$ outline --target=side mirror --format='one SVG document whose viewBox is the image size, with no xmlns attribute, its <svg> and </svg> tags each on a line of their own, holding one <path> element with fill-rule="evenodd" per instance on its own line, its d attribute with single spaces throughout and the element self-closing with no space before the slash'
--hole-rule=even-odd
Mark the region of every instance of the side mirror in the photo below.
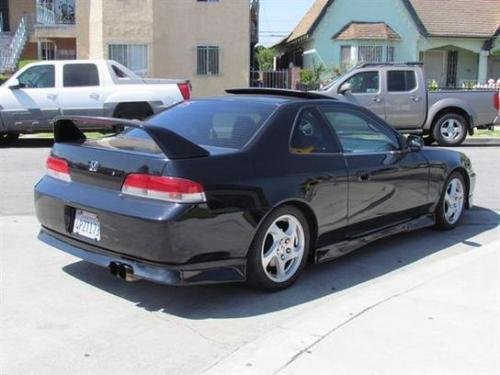
<svg viewBox="0 0 500 375">
<path fill-rule="evenodd" d="M 8 84 L 8 88 L 12 90 L 21 88 L 20 87 L 20 83 L 18 79 L 16 78 L 14 78 L 10 80 Z"/>
<path fill-rule="evenodd" d="M 424 146 L 424 140 L 419 136 L 413 135 L 409 135 L 406 139 L 406 144 L 409 150 L 413 152 L 417 152 L 421 150 Z"/>
<path fill-rule="evenodd" d="M 345 83 L 343 84 L 342 84 L 339 90 L 339 93 L 343 95 L 349 94 L 351 92 L 352 88 L 350 83 Z"/>
</svg>

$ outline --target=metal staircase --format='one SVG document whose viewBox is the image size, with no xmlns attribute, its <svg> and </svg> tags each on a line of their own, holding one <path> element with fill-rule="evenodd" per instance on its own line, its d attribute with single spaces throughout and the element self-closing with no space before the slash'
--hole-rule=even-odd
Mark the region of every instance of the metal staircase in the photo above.
<svg viewBox="0 0 500 375">
<path fill-rule="evenodd" d="M 16 70 L 17 64 L 21 56 L 28 41 L 30 28 L 29 21 L 29 16 L 26 15 L 22 17 L 16 32 L 13 35 L 9 33 L 0 33 L 0 73 L 8 72 L 12 72 Z"/>
</svg>

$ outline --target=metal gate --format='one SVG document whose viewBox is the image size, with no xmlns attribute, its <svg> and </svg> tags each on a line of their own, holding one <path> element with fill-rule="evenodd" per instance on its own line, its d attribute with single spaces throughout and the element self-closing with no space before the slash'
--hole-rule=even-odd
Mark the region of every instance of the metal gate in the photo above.
<svg viewBox="0 0 500 375">
<path fill-rule="evenodd" d="M 289 70 L 266 71 L 262 71 L 253 70 L 251 73 L 251 87 L 276 88 L 286 89 L 290 88 Z"/>
</svg>

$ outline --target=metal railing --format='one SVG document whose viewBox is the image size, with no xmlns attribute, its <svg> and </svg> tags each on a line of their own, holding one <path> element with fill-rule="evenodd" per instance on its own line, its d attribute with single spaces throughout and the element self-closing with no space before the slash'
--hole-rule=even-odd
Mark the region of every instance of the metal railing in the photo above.
<svg viewBox="0 0 500 375">
<path fill-rule="evenodd" d="M 12 38 L 12 39 L 8 48 L 3 49 L 0 52 L 0 72 L 10 71 L 14 71 L 16 67 L 18 61 L 21 55 L 28 40 L 29 34 L 29 19 L 26 15 L 21 18 L 18 28 Z"/>
<path fill-rule="evenodd" d="M 251 87 L 276 88 L 280 88 L 285 89 L 290 88 L 290 78 L 288 70 L 266 71 L 261 71 L 251 70 Z"/>
<path fill-rule="evenodd" d="M 37 0 L 36 5 L 36 23 L 39 25 L 56 25 L 75 24 L 75 4 L 74 0 L 55 0 L 51 1 L 43 0 Z"/>
</svg>

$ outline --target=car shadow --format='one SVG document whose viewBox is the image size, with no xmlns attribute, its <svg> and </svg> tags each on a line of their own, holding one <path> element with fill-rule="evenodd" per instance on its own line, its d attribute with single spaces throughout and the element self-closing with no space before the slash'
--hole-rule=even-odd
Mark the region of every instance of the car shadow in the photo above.
<svg viewBox="0 0 500 375">
<path fill-rule="evenodd" d="M 54 145 L 54 140 L 50 138 L 20 138 L 13 142 L 6 144 L 0 144 L 0 148 L 50 148 Z"/>
<path fill-rule="evenodd" d="M 189 319 L 225 319 L 255 316 L 282 310 L 311 301 L 350 288 L 394 271 L 460 243 L 466 246 L 467 251 L 475 251 L 483 245 L 470 239 L 500 225 L 500 215 L 493 211 L 483 208 L 475 208 L 465 213 L 462 225 L 453 231 L 445 232 L 428 229 L 397 235 L 371 244 L 357 251 L 328 263 L 308 266 L 296 284 L 289 289 L 276 293 L 266 293 L 253 290 L 242 284 L 228 284 L 201 286 L 177 287 L 160 285 L 145 281 L 127 283 L 113 277 L 106 269 L 81 261 L 66 266 L 62 269 L 68 274 L 86 283 L 127 300 L 148 311 L 161 312 Z"/>
</svg>

